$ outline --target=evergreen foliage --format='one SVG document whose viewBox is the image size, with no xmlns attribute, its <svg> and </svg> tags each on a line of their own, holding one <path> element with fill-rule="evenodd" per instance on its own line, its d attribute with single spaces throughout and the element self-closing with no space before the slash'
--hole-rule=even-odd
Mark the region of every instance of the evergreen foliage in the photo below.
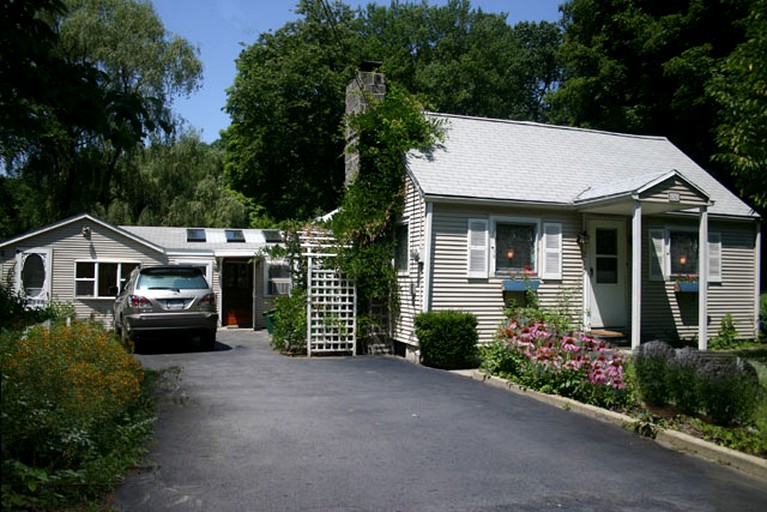
<svg viewBox="0 0 767 512">
<path fill-rule="evenodd" d="M 421 362 L 427 366 L 449 370 L 476 367 L 478 333 L 476 329 L 477 325 L 477 318 L 474 314 L 457 311 L 443 310 L 420 313 L 415 320 L 415 332 L 419 342 Z"/>
</svg>

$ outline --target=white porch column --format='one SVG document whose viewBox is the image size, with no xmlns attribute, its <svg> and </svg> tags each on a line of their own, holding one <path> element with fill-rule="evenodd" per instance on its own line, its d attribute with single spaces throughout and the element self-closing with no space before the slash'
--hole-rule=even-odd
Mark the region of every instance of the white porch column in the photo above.
<svg viewBox="0 0 767 512">
<path fill-rule="evenodd" d="M 707 350 L 707 337 L 708 311 L 707 304 L 709 273 L 708 221 L 708 214 L 706 205 L 700 208 L 698 264 L 699 272 L 699 290 L 698 297 L 699 303 L 698 320 L 699 326 L 698 339 L 699 337 L 698 346 L 699 350 Z"/>
<path fill-rule="evenodd" d="M 635 198 L 633 206 L 632 229 L 632 270 L 631 275 L 632 279 L 631 294 L 631 344 L 633 350 L 640 346 L 641 334 L 641 280 L 642 258 L 642 209 L 640 201 Z"/>
</svg>

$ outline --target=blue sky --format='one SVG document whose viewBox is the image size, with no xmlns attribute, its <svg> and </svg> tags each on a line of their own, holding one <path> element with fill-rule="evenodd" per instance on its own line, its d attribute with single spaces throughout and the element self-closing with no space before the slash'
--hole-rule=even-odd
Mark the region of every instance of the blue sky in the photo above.
<svg viewBox="0 0 767 512">
<path fill-rule="evenodd" d="M 222 110 L 226 101 L 226 89 L 232 85 L 236 73 L 235 61 L 242 48 L 255 42 L 261 33 L 276 30 L 287 22 L 296 19 L 294 11 L 296 1 L 290 0 L 151 0 L 167 30 L 184 38 L 199 49 L 204 68 L 202 88 L 189 98 L 178 98 L 175 102 L 175 110 L 200 132 L 203 141 L 212 142 L 218 138 L 220 130 L 226 128 L 229 123 L 228 115 Z M 512 25 L 519 21 L 557 21 L 560 17 L 558 6 L 565 0 L 471 0 L 472 7 L 481 9 L 485 12 L 505 12 L 509 14 L 508 21 Z M 346 0 L 346 4 L 356 7 L 369 4 L 370 0 Z M 430 4 L 444 5 L 446 1 L 429 0 Z M 391 2 L 378 0 L 372 3 L 387 5 Z"/>
</svg>

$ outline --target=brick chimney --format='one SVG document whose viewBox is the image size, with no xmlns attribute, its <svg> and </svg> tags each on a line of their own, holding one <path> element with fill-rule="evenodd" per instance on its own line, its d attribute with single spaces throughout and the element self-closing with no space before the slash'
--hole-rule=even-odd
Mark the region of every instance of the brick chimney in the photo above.
<svg viewBox="0 0 767 512">
<path fill-rule="evenodd" d="M 362 112 L 367 109 L 371 101 L 383 101 L 386 93 L 386 88 L 384 74 L 377 71 L 382 63 L 373 61 L 364 61 L 360 64 L 357 77 L 346 87 L 345 98 L 345 112 L 347 116 L 353 115 Z M 345 172 L 345 186 L 349 185 L 359 173 L 359 153 L 351 152 L 347 149 L 357 141 L 357 134 L 352 132 L 347 126 L 346 133 Z"/>
</svg>

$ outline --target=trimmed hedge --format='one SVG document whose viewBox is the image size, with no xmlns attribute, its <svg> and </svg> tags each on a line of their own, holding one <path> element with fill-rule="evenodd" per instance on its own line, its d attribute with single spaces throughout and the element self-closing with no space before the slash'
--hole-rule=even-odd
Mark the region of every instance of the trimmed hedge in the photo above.
<svg viewBox="0 0 767 512">
<path fill-rule="evenodd" d="M 476 363 L 478 334 L 476 329 L 477 325 L 477 318 L 470 313 L 448 310 L 420 313 L 415 320 L 415 333 L 418 338 L 420 347 L 422 364 L 432 367 L 444 369 L 457 369 L 473 367 Z"/>
</svg>

